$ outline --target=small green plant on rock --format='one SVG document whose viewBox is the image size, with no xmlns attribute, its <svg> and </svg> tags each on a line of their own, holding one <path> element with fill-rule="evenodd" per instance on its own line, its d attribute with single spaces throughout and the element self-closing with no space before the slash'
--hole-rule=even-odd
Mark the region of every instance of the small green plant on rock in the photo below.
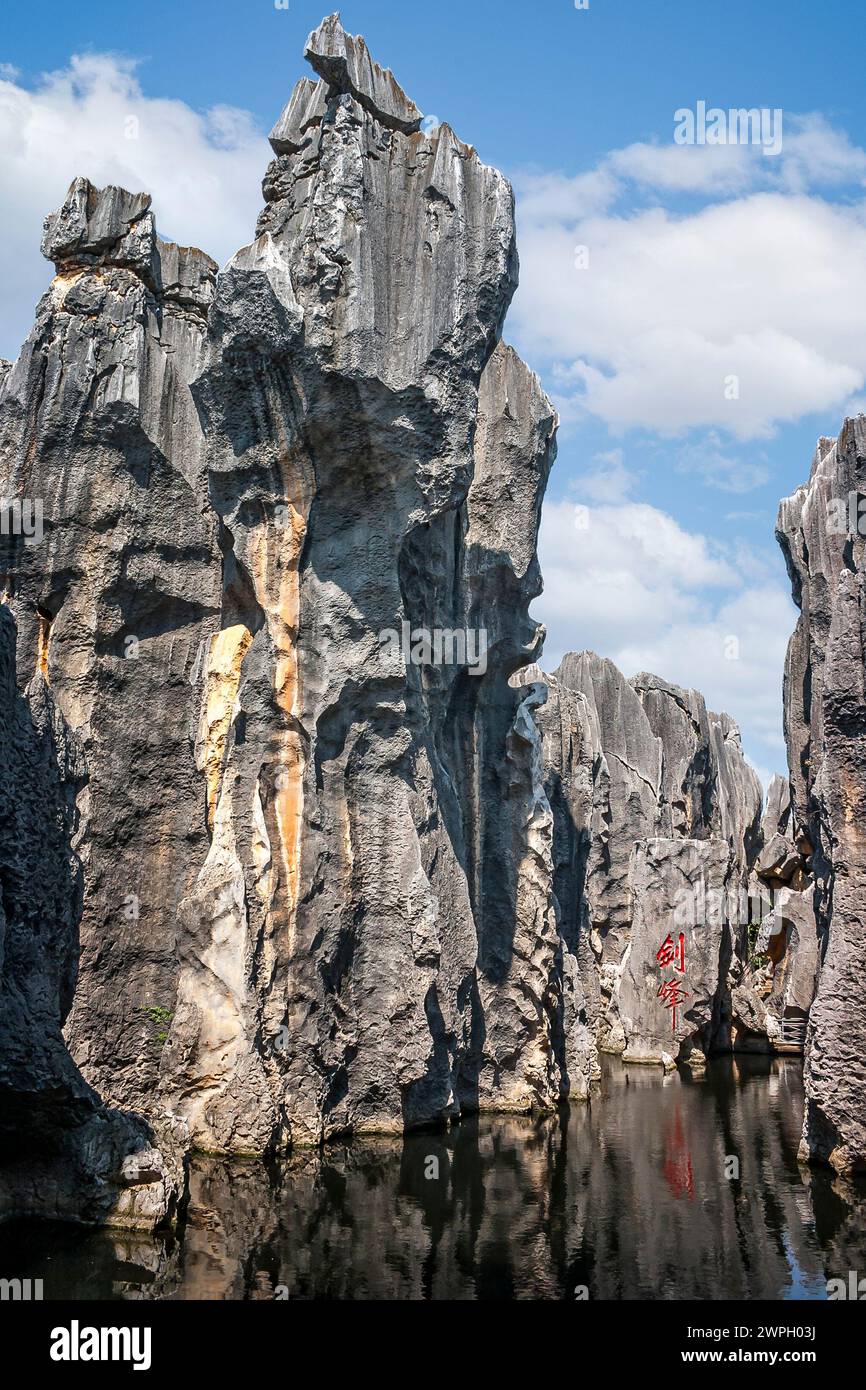
<svg viewBox="0 0 866 1390">
<path fill-rule="evenodd" d="M 748 929 L 748 965 L 756 970 L 761 969 L 769 963 L 769 955 L 764 952 L 758 952 L 756 948 L 762 925 L 761 921 L 750 923 Z"/>
<path fill-rule="evenodd" d="M 165 1045 L 169 1035 L 169 1030 L 173 1016 L 173 1012 L 158 1005 L 141 1010 L 157 1029 L 153 1039 L 160 1049 Z"/>
</svg>

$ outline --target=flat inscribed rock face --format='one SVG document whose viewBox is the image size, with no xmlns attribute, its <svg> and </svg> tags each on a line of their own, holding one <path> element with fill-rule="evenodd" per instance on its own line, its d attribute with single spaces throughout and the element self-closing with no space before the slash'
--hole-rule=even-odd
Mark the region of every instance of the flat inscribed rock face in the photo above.
<svg viewBox="0 0 866 1390">
<path fill-rule="evenodd" d="M 721 902 L 731 886 L 734 867 L 728 845 L 719 839 L 691 840 L 652 839 L 635 846 L 633 870 L 633 921 L 629 953 L 625 961 L 617 999 L 626 1045 L 624 1061 L 661 1063 L 666 1053 L 675 1060 L 682 1054 L 685 1061 L 694 1050 L 704 1054 L 712 1049 L 724 994 L 725 976 L 734 951 L 730 928 L 719 913 L 702 905 Z"/>
<path fill-rule="evenodd" d="M 536 717 L 543 734 L 544 784 L 553 810 L 555 883 L 565 931 L 578 941 L 577 956 L 593 965 L 595 988 L 583 972 L 588 1022 L 602 1051 L 625 1054 L 627 1060 L 670 1064 L 731 1047 L 730 998 L 747 945 L 740 905 L 746 903 L 755 853 L 760 849 L 761 786 L 744 757 L 738 728 L 728 715 L 709 712 L 702 696 L 644 672 L 628 680 L 610 660 L 588 651 L 566 654 L 553 678 L 537 673 L 550 695 Z M 677 1002 L 675 1029 L 667 997 L 657 992 L 670 977 L 661 977 L 656 956 L 668 937 L 679 947 L 681 933 L 695 988 Z"/>
</svg>

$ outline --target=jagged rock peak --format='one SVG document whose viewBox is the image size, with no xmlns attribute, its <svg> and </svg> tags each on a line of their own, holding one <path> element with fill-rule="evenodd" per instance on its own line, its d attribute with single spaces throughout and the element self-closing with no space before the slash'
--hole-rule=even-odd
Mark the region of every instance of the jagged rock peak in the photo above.
<svg viewBox="0 0 866 1390">
<path fill-rule="evenodd" d="M 149 260 L 155 232 L 151 211 L 151 196 L 145 193 L 132 193 L 115 185 L 99 190 L 84 177 L 74 179 L 60 208 L 46 217 L 43 225 L 42 254 L 59 268 L 70 263 L 89 263 L 98 258 L 116 259 L 122 247 L 125 260 L 143 256 Z"/>
<path fill-rule="evenodd" d="M 219 265 L 199 249 L 164 241 L 157 235 L 150 195 L 111 186 L 99 189 L 84 177 L 77 177 L 71 184 L 61 207 L 47 216 L 43 223 L 42 254 L 55 265 L 59 277 L 69 282 L 82 273 L 111 267 L 135 273 L 161 300 L 205 314 L 211 303 Z"/>
<path fill-rule="evenodd" d="M 339 11 L 329 16 L 309 35 L 305 49 L 305 56 L 319 76 L 336 92 L 350 94 L 383 124 L 408 134 L 420 130 L 422 113 L 400 87 L 390 70 L 381 68 L 372 58 L 363 37 L 347 34 L 341 25 Z"/>
<path fill-rule="evenodd" d="M 328 356 L 332 369 L 378 380 L 390 389 L 403 390 L 421 384 L 434 411 L 444 399 L 441 360 L 471 362 L 471 377 L 478 380 L 502 331 L 504 316 L 517 283 L 513 192 L 503 174 L 488 166 L 443 123 L 428 135 L 417 130 L 420 113 L 401 96 L 403 116 L 393 117 L 394 102 L 369 96 L 397 91 L 390 76 L 370 63 L 365 47 L 328 21 L 311 41 L 314 54 L 346 49 L 346 78 L 322 57 L 320 82 L 302 79 L 270 136 L 275 156 L 266 170 L 262 187 L 266 205 L 257 221 L 255 246 L 233 260 L 222 278 L 217 321 L 227 349 L 226 326 L 232 320 L 232 339 L 241 350 L 250 341 L 244 308 L 250 275 L 265 271 L 278 302 L 267 297 L 272 349 L 279 350 L 301 330 L 306 344 Z M 460 414 L 449 401 L 452 418 Z"/>
<path fill-rule="evenodd" d="M 326 114 L 328 85 L 322 78 L 317 82 L 304 76 L 297 84 L 288 103 L 270 134 L 269 140 L 272 148 L 277 156 L 296 154 L 312 139 L 312 132 Z"/>
</svg>

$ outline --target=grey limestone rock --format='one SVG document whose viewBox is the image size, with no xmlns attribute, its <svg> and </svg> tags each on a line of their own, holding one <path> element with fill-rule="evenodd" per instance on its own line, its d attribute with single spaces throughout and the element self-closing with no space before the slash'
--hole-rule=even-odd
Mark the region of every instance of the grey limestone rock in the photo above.
<svg viewBox="0 0 866 1390">
<path fill-rule="evenodd" d="M 333 13 L 308 37 L 304 55 L 332 92 L 349 94 L 379 122 L 405 134 L 417 132 L 423 115 L 399 86 L 390 70 L 383 70 L 372 58 L 362 37 L 347 34 L 341 26 L 339 13 Z"/>
<path fill-rule="evenodd" d="M 75 989 L 78 958 L 78 928 L 82 902 L 82 868 L 73 846 L 77 833 L 76 796 L 88 778 L 84 762 L 40 672 L 34 674 L 24 695 L 15 686 L 15 624 L 7 605 L 0 605 L 0 1220 L 25 1216 L 66 1219 L 148 1231 L 171 1219 L 184 1190 L 185 1133 L 177 1121 L 155 1120 L 108 1109 L 80 1074 L 65 1046 L 62 1029 Z"/>
<path fill-rule="evenodd" d="M 62 208 L 46 220 L 44 248 L 58 270 L 19 360 L 1 379 L 0 448 L 4 494 L 41 499 L 45 535 L 4 537 L 5 594 L 18 622 L 19 680 L 37 670 L 89 775 L 75 796 L 76 845 L 83 872 L 80 973 L 65 1033 L 82 1075 L 114 1105 L 172 1117 L 198 1148 L 251 1155 L 353 1131 L 398 1131 L 486 1108 L 527 1110 L 586 1095 L 596 1059 L 580 938 L 564 930 L 554 891 L 553 826 L 534 715 L 544 692 L 514 676 L 538 655 L 542 634 L 527 608 L 541 588 L 535 541 L 557 419 L 537 380 L 500 337 L 517 276 L 512 189 L 445 125 L 425 136 L 416 106 L 333 15 L 310 38 L 306 50 L 318 80 L 302 79 L 274 130 L 257 235 L 221 272 L 200 252 L 161 241 L 147 196 L 75 181 Z"/>
<path fill-rule="evenodd" d="M 718 838 L 696 839 L 654 839 L 639 842 L 635 847 L 632 874 L 634 905 L 630 940 L 621 965 L 616 1001 L 626 1044 L 624 1061 L 662 1063 L 665 1054 L 688 1061 L 695 1053 L 705 1055 L 715 1047 L 725 1004 L 724 987 L 735 950 L 732 927 L 724 913 L 713 909 L 714 902 L 721 904 L 729 893 L 736 866 L 725 842 Z M 670 948 L 659 958 L 666 941 Z"/>
<path fill-rule="evenodd" d="M 137 1107 L 151 1098 L 158 1073 L 163 1018 L 172 1012 L 176 983 L 177 909 L 205 851 L 208 833 L 201 814 L 203 794 L 190 737 L 202 651 L 220 623 L 222 576 L 219 523 L 208 503 L 201 428 L 188 383 L 201 367 L 205 327 L 217 266 L 200 252 L 162 242 L 154 230 L 149 198 L 110 188 L 99 192 L 81 178 L 73 183 L 62 209 L 46 222 L 45 250 L 56 258 L 57 273 L 38 310 L 36 325 L 0 389 L 0 464 L 3 497 L 28 499 L 42 514 L 41 537 L 4 534 L 0 548 L 0 574 L 17 626 L 18 685 L 40 673 L 89 777 L 78 793 L 76 844 L 84 879 L 79 980 L 67 1030 L 73 1056 L 95 1088 L 113 1105 Z"/>
<path fill-rule="evenodd" d="M 290 100 L 273 129 L 269 138 L 274 153 L 278 156 L 297 154 L 305 145 L 310 144 L 327 113 L 329 85 L 321 79 L 317 82 L 304 77 L 296 86 Z"/>
<path fill-rule="evenodd" d="M 837 439 L 820 439 L 808 483 L 780 505 L 777 533 L 801 615 L 788 649 L 785 684 L 785 721 L 791 779 L 793 834 L 809 857 L 822 962 L 816 999 L 810 1013 L 806 1055 L 806 1103 L 802 1156 L 827 1161 L 841 1172 L 866 1168 L 866 933 L 863 928 L 866 881 L 866 609 L 866 560 L 860 502 L 866 490 L 866 417 L 847 418 Z"/>
<path fill-rule="evenodd" d="M 759 843 L 762 795 L 759 780 L 744 758 L 737 727 L 728 716 L 711 714 L 701 696 L 644 673 L 628 681 L 609 660 L 587 652 L 567 655 L 549 682 L 549 704 L 537 715 L 544 739 L 546 787 L 554 815 L 555 888 L 564 931 L 591 948 L 587 958 L 596 965 L 594 985 L 583 985 L 600 1048 L 625 1053 L 630 1060 L 662 1061 L 662 1054 L 696 1058 L 708 1047 L 730 1047 L 730 995 L 745 953 L 749 870 Z M 679 1009 L 680 1027 L 674 1031 L 657 992 L 663 982 L 656 957 L 668 938 L 677 948 L 682 933 L 681 953 L 693 974 L 692 1004 Z"/>
</svg>

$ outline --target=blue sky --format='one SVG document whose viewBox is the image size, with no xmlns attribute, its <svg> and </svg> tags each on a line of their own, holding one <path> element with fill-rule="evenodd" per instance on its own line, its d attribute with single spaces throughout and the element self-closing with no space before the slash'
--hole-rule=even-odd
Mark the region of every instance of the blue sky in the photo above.
<svg viewBox="0 0 866 1390">
<path fill-rule="evenodd" d="M 632 671 L 644 667 L 700 690 L 739 719 L 748 752 L 764 774 L 782 766 L 780 665 L 795 616 L 773 530 L 778 500 L 806 479 L 817 436 L 837 433 L 845 412 L 860 409 L 866 361 L 862 306 L 866 289 L 866 94 L 846 73 L 864 27 L 860 3 L 731 0 L 723 6 L 686 6 L 649 0 L 591 0 L 583 11 L 567 0 L 418 4 L 381 0 L 341 6 L 344 26 L 360 33 L 425 112 L 449 123 L 515 183 L 523 275 L 506 334 L 540 374 L 563 416 L 559 459 L 551 481 L 541 547 L 548 591 L 535 609 L 548 625 L 548 665 L 567 648 L 591 645 Z M 5 6 L 0 22 L 0 355 L 15 357 L 49 273 L 37 254 L 41 220 L 75 174 L 149 188 L 163 235 L 198 243 L 222 261 L 252 235 L 267 152 L 263 139 L 304 69 L 303 41 L 325 12 L 322 3 L 151 3 L 146 6 L 90 3 Z M 675 111 L 706 105 L 782 109 L 785 141 L 778 157 L 747 147 L 675 147 Z M 135 141 L 123 134 L 129 113 L 141 124 Z M 723 382 L 738 377 L 736 398 L 725 399 Z M 576 246 L 587 246 L 589 265 L 577 269 Z"/>
</svg>

